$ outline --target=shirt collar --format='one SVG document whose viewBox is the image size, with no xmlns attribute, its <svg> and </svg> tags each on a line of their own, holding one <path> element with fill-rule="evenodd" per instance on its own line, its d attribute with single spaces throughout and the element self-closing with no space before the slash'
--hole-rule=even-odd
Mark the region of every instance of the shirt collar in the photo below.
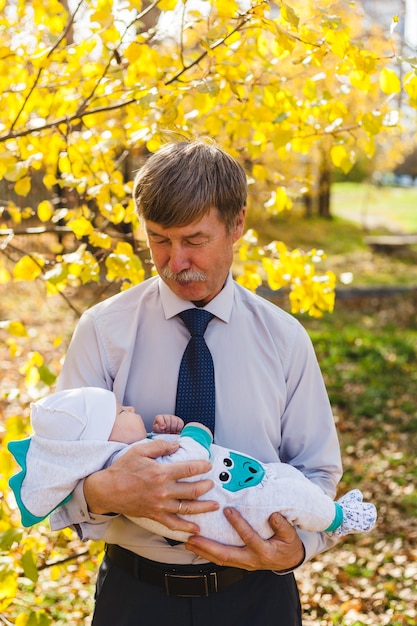
<svg viewBox="0 0 417 626">
<path fill-rule="evenodd" d="M 230 319 L 234 295 L 234 281 L 230 270 L 224 286 L 220 293 L 203 308 L 211 313 L 223 321 L 227 323 Z M 162 305 L 166 320 L 178 315 L 181 311 L 195 307 L 192 302 L 183 300 L 176 295 L 172 291 L 160 277 L 158 277 L 159 289 Z"/>
</svg>

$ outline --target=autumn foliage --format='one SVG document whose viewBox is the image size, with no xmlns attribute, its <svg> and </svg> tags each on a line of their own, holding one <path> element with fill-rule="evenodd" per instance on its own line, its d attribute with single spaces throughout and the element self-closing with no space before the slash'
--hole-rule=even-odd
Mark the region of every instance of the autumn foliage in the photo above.
<svg viewBox="0 0 417 626">
<path fill-rule="evenodd" d="M 296 199 L 313 196 L 318 164 L 350 171 L 359 153 L 373 159 L 380 137 L 388 136 L 399 123 L 398 93 L 406 94 L 410 107 L 417 107 L 417 75 L 409 64 L 402 85 L 396 67 L 395 41 L 376 29 L 368 32 L 362 8 L 343 2 L 307 2 L 295 7 L 283 2 L 251 2 L 245 9 L 232 0 L 214 0 L 197 9 L 180 3 L 164 32 L 157 19 L 176 7 L 177 0 L 114 3 L 110 0 L 79 1 L 70 12 L 63 1 L 35 2 L 3 2 L 1 20 L 0 76 L 5 77 L 0 95 L 0 177 L 7 200 L 1 207 L 5 237 L 35 222 L 60 234 L 57 242 L 48 250 L 25 255 L 11 246 L 4 245 L 0 281 L 42 279 L 48 293 L 65 292 L 67 287 L 94 281 L 117 281 L 123 289 L 143 280 L 145 273 L 142 265 L 144 244 L 131 197 L 131 181 L 134 169 L 165 141 L 209 135 L 240 160 L 246 168 L 250 185 L 249 211 L 274 214 L 291 209 Z M 243 262 L 267 257 L 266 268 L 247 266 L 239 280 L 250 288 L 265 279 L 276 288 L 284 285 L 298 292 L 292 299 L 293 310 L 317 315 L 333 306 L 334 276 L 315 272 L 320 255 L 289 254 L 275 244 L 267 249 L 260 247 L 246 260 L 243 245 L 240 254 Z M 62 231 L 74 235 L 69 251 L 62 243 Z"/>
<path fill-rule="evenodd" d="M 249 214 L 253 216 L 277 215 L 320 194 L 321 171 L 337 168 L 347 174 L 360 155 L 371 162 L 380 159 L 380 145 L 393 163 L 401 151 L 388 152 L 397 133 L 403 129 L 405 110 L 408 117 L 417 107 L 417 61 L 400 57 L 395 33 L 396 15 L 390 34 L 368 24 L 360 3 L 328 0 L 297 2 L 213 0 L 195 5 L 175 0 L 146 1 L 80 0 L 76 1 L 0 0 L 0 286 L 6 291 L 18 282 L 38 281 L 46 295 L 57 298 L 77 315 L 91 302 L 80 302 L 76 290 L 90 284 L 98 284 L 100 294 L 136 285 L 152 272 L 142 231 L 131 198 L 133 173 L 148 155 L 166 142 L 204 136 L 216 141 L 244 165 L 249 180 Z M 249 230 L 237 247 L 236 264 L 237 280 L 254 291 L 263 281 L 272 289 L 288 289 L 292 311 L 317 316 L 333 309 L 335 281 L 333 272 L 320 272 L 321 250 L 290 250 L 283 242 L 259 242 L 256 229 Z M 36 556 L 43 548 L 43 533 L 21 531 L 16 516 L 4 500 L 0 525 L 0 549 L 9 555 L 0 568 L 0 611 L 7 610 L 16 594 L 18 576 L 23 572 L 33 582 L 39 575 Z M 19 375 L 32 397 L 46 393 L 55 381 L 60 365 L 48 363 L 47 351 L 32 348 L 20 361 Z M 7 341 L 11 362 L 19 356 L 17 338 L 30 337 L 32 330 L 24 319 L 5 319 L 0 322 L 0 331 Z M 28 432 L 27 418 L 12 417 L 4 440 L 23 436 Z M 6 451 L 0 451 L 1 493 L 7 493 L 7 478 L 14 471 Z M 16 624 L 49 624 L 48 618 L 31 611 L 17 616 Z M 70 536 L 60 535 L 56 544 L 67 546 Z M 55 344 L 63 340 L 57 328 Z"/>
</svg>

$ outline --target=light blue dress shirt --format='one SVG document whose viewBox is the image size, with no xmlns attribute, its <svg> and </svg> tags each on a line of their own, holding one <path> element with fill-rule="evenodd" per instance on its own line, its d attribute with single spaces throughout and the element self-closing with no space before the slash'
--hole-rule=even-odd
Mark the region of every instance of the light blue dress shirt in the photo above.
<svg viewBox="0 0 417 626">
<path fill-rule="evenodd" d="M 215 315 L 206 332 L 205 339 L 214 359 L 216 392 L 216 420 L 215 443 L 246 453 L 266 463 L 280 460 L 293 465 L 334 499 L 337 485 L 342 473 L 339 445 L 330 404 L 312 344 L 305 330 L 298 321 L 275 305 L 239 286 L 230 274 L 223 289 L 205 308 Z M 159 413 L 174 413 L 178 372 L 182 356 L 190 335 L 177 313 L 194 305 L 177 297 L 158 276 L 150 279 L 91 308 L 83 314 L 74 333 L 58 383 L 57 390 L 82 386 L 96 386 L 112 389 L 122 404 L 131 405 L 142 415 L 147 431 L 151 430 L 154 416 Z M 74 524 L 82 537 L 84 522 L 98 526 L 96 537 L 122 546 L 152 560 L 173 563 L 196 563 L 202 560 L 180 546 L 169 546 L 164 539 L 143 530 L 122 516 L 115 517 L 109 526 L 108 517 L 89 515 L 80 483 L 70 502 L 53 513 L 51 527 L 55 529 Z M 334 541 L 324 534 L 299 530 L 299 534 L 305 546 L 307 560 L 331 546 Z"/>
</svg>

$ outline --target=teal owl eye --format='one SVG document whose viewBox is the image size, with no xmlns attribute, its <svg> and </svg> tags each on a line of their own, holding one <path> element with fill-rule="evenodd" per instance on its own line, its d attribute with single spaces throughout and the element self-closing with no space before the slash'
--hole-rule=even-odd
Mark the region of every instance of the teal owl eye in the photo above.
<svg viewBox="0 0 417 626">
<path fill-rule="evenodd" d="M 223 459 L 223 463 L 226 467 L 230 468 L 233 467 L 234 464 L 231 458 L 227 457 Z"/>
<path fill-rule="evenodd" d="M 224 471 L 219 474 L 219 480 L 222 482 L 226 483 L 230 481 L 231 477 L 229 473 Z"/>
</svg>

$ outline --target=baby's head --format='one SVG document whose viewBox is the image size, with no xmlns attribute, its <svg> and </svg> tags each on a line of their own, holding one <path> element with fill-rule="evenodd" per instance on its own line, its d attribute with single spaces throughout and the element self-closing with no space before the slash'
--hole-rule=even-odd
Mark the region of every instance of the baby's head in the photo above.
<svg viewBox="0 0 417 626">
<path fill-rule="evenodd" d="M 118 441 L 124 443 L 131 443 L 146 437 L 146 431 L 141 417 L 134 413 L 133 407 L 122 407 L 117 401 L 114 393 L 106 389 L 91 387 L 83 387 L 75 389 L 59 391 L 31 404 L 31 421 L 35 434 L 46 439 L 74 441 L 83 440 Z"/>
<path fill-rule="evenodd" d="M 109 437 L 109 441 L 115 441 L 130 444 L 145 439 L 147 435 L 145 426 L 141 416 L 135 412 L 134 407 L 121 405 L 117 400 L 116 403 L 116 415 L 113 427 Z"/>
</svg>

